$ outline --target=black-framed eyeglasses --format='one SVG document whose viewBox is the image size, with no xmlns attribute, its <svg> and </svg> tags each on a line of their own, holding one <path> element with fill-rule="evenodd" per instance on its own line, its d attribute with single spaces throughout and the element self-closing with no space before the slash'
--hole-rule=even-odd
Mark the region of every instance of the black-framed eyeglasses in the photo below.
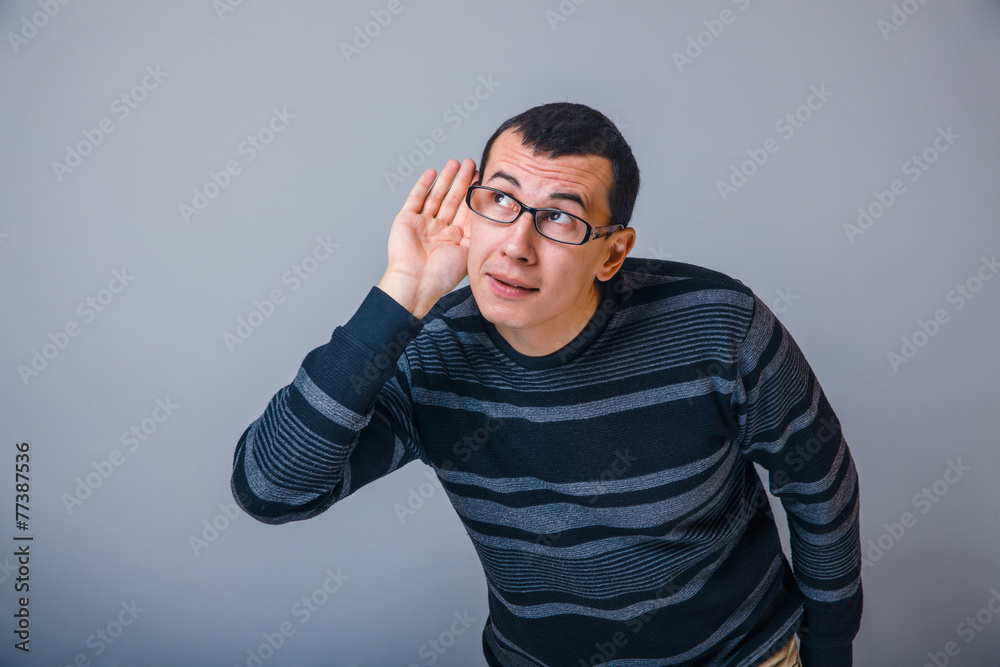
<svg viewBox="0 0 1000 667">
<path fill-rule="evenodd" d="M 525 210 L 532 216 L 535 228 L 539 234 L 553 241 L 566 244 L 581 245 L 591 240 L 610 235 L 614 231 L 625 227 L 621 223 L 596 228 L 577 216 L 558 209 L 548 208 L 532 208 L 519 201 L 509 194 L 497 189 L 480 185 L 471 185 L 467 191 L 466 203 L 473 212 L 492 221 L 505 224 L 513 223 Z"/>
</svg>

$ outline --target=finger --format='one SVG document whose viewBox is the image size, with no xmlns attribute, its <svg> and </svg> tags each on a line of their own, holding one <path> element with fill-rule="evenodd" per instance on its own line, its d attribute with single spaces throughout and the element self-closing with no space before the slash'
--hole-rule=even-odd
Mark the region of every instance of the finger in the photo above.
<svg viewBox="0 0 1000 667">
<path fill-rule="evenodd" d="M 403 206 L 402 210 L 416 213 L 420 212 L 429 188 L 434 181 L 437 173 L 433 168 L 428 168 L 417 181 L 411 190 Z"/>
<path fill-rule="evenodd" d="M 463 232 L 463 245 L 466 245 L 471 235 L 470 228 L 470 224 L 472 213 L 463 197 L 460 203 L 457 211 L 451 223 L 451 226 L 457 226 L 461 228 Z M 472 183 L 476 183 L 480 175 L 478 170 L 475 170 L 472 179 Z"/>
<path fill-rule="evenodd" d="M 467 157 L 462 163 L 450 190 L 444 199 L 437 217 L 450 224 L 458 209 L 464 202 L 467 190 L 476 177 L 475 161 Z"/>
<path fill-rule="evenodd" d="M 455 215 L 450 221 L 448 221 L 449 226 L 458 227 L 464 229 L 467 227 L 469 209 L 463 201 Z"/>
<path fill-rule="evenodd" d="M 469 244 L 471 240 L 471 222 L 472 212 L 464 202 L 460 206 L 453 221 L 450 226 L 459 228 L 460 232 L 459 243 L 462 247 L 469 248 Z"/>
<path fill-rule="evenodd" d="M 420 213 L 434 217 L 438 214 L 438 211 L 442 201 L 448 191 L 456 172 L 458 172 L 461 165 L 454 159 L 450 159 L 446 163 L 439 176 L 436 180 L 428 193 Z"/>
</svg>

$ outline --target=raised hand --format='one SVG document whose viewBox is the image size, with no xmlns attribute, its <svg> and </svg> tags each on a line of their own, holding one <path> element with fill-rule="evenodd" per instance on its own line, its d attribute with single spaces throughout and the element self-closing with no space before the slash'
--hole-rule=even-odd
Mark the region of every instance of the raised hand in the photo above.
<svg viewBox="0 0 1000 667">
<path fill-rule="evenodd" d="M 466 190 L 478 176 L 474 160 L 467 158 L 460 164 L 455 158 L 448 161 L 438 177 L 435 169 L 428 169 L 419 178 L 391 227 L 387 245 L 388 266 L 377 286 L 417 317 L 423 317 L 439 299 L 458 285 L 467 274 L 470 211 L 464 201 Z"/>
</svg>

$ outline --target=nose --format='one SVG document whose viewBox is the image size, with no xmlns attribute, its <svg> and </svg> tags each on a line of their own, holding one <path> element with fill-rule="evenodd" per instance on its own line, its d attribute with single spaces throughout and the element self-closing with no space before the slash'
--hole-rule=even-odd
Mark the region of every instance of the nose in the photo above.
<svg viewBox="0 0 1000 667">
<path fill-rule="evenodd" d="M 503 254 L 515 260 L 531 262 L 534 258 L 534 244 L 540 236 L 534 226 L 533 214 L 523 209 L 514 221 L 504 227 L 505 237 L 500 249 Z"/>
</svg>

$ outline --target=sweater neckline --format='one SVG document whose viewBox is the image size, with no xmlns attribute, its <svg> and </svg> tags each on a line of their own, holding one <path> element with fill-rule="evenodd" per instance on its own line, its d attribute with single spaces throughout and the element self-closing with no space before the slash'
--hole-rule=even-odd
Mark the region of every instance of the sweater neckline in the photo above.
<svg viewBox="0 0 1000 667">
<path fill-rule="evenodd" d="M 493 324 L 479 313 L 486 332 L 496 347 L 505 355 L 521 367 L 531 370 L 551 369 L 569 363 L 586 351 L 595 340 L 599 337 L 618 308 L 621 289 L 617 289 L 622 271 L 621 268 L 607 281 L 602 282 L 603 288 L 600 300 L 591 318 L 578 335 L 563 347 L 547 355 L 539 356 L 531 356 L 520 353 L 507 342 Z"/>
</svg>

